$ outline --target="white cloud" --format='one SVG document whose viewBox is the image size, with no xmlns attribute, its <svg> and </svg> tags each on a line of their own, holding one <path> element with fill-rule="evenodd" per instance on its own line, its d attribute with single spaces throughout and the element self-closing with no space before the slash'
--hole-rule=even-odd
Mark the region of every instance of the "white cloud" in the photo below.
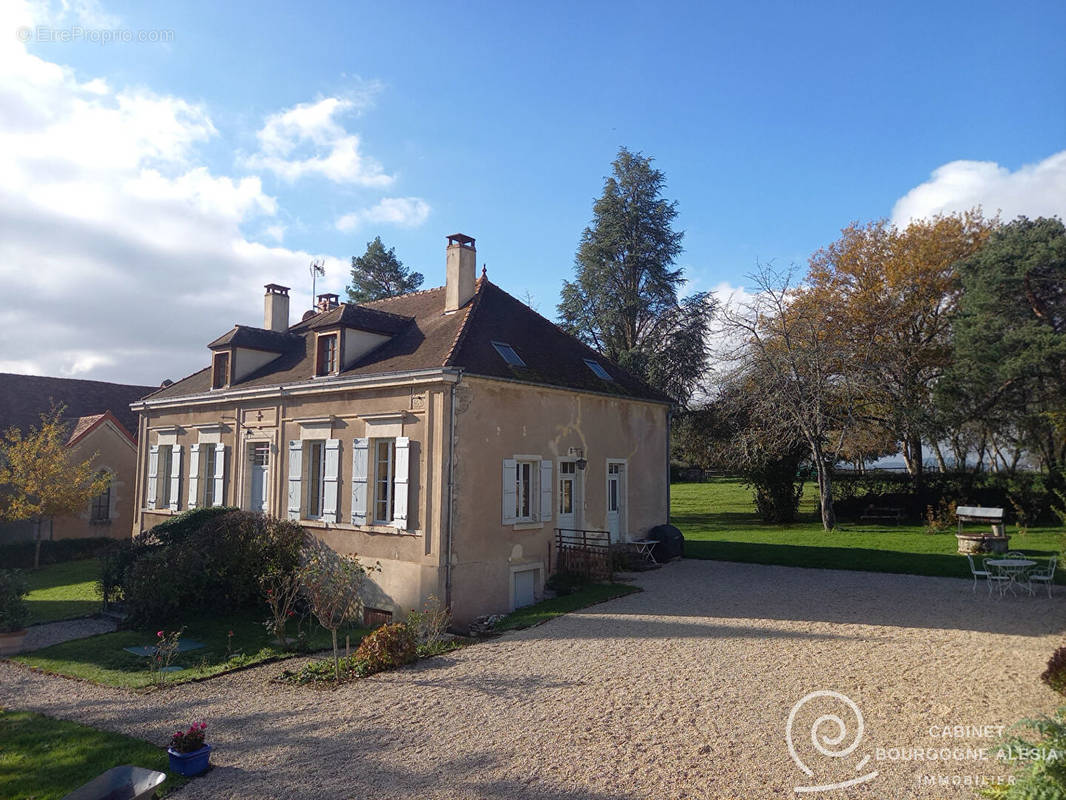
<svg viewBox="0 0 1066 800">
<path fill-rule="evenodd" d="M 418 227 L 425 222 L 431 210 L 430 205 L 419 197 L 399 197 L 395 198 L 384 198 L 371 208 L 348 213 L 338 218 L 334 225 L 341 232 L 350 232 L 365 224 L 385 224 L 408 228 Z"/>
<path fill-rule="evenodd" d="M 892 214 L 892 223 L 903 227 L 912 219 L 929 217 L 941 213 L 962 212 L 980 205 L 988 216 L 999 212 L 1005 222 L 1023 214 L 1028 217 L 1055 216 L 1066 219 L 1066 149 L 1032 165 L 1026 165 L 1013 172 L 995 162 L 961 160 L 948 163 L 934 170 L 930 180 L 912 189 L 896 202 Z"/>
<path fill-rule="evenodd" d="M 272 172 L 290 183 L 306 176 L 318 175 L 334 182 L 373 187 L 386 187 L 393 183 L 394 177 L 385 173 L 379 162 L 362 154 L 359 136 L 346 131 L 337 119 L 366 106 L 367 99 L 346 97 L 328 97 L 317 101 L 300 104 L 270 116 L 258 134 L 260 150 L 244 161 L 249 168 Z"/>
<path fill-rule="evenodd" d="M 293 319 L 311 305 L 307 267 L 316 254 L 248 241 L 241 228 L 248 224 L 278 240 L 284 233 L 275 199 L 264 192 L 259 177 L 215 174 L 199 160 L 199 146 L 220 136 L 206 108 L 179 97 L 111 86 L 30 54 L 14 40 L 0 49 L 0 218 L 0 370 L 84 377 L 149 384 L 179 378 L 208 364 L 206 344 L 235 322 L 262 325 L 262 284 L 276 281 L 293 287 Z M 0 17 L 30 24 L 40 18 L 29 4 L 3 4 Z M 325 255 L 328 277 L 324 289 L 336 291 L 348 270 L 345 262 Z"/>
</svg>

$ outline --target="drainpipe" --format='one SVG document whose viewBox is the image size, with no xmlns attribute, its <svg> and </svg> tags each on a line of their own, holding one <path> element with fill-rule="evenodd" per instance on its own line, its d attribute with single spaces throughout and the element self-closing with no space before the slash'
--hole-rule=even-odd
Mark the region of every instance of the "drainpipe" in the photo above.
<svg viewBox="0 0 1066 800">
<path fill-rule="evenodd" d="M 671 435 L 672 413 L 672 407 L 668 407 L 666 411 L 666 495 L 667 499 L 665 524 L 670 524 L 671 494 L 670 453 Z"/>
<path fill-rule="evenodd" d="M 448 443 L 449 458 L 448 463 L 449 468 L 446 525 L 446 556 L 445 597 L 444 602 L 446 608 L 451 608 L 452 602 L 452 545 L 454 478 L 454 460 L 455 422 L 456 418 L 455 403 L 456 387 L 462 375 L 461 370 L 457 381 L 450 385 L 450 421 Z"/>
</svg>

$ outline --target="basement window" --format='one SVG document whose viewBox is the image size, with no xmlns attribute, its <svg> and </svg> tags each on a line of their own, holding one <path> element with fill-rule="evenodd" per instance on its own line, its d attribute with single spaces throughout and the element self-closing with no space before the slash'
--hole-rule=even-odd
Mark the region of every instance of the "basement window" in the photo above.
<svg viewBox="0 0 1066 800">
<path fill-rule="evenodd" d="M 508 365 L 525 368 L 526 364 L 523 360 L 517 353 L 512 346 L 506 343 L 498 341 L 493 341 L 492 345 Z"/>
<path fill-rule="evenodd" d="M 227 351 L 214 354 L 213 362 L 212 389 L 218 389 L 225 388 L 229 382 L 229 373 L 230 355 Z"/>
<path fill-rule="evenodd" d="M 593 373 L 598 377 L 604 380 L 613 381 L 613 377 L 596 361 L 592 359 L 584 359 L 584 362 Z"/>
<path fill-rule="evenodd" d="M 337 334 L 320 335 L 317 340 L 316 370 L 314 375 L 318 376 L 329 375 L 336 373 L 338 338 Z"/>
</svg>

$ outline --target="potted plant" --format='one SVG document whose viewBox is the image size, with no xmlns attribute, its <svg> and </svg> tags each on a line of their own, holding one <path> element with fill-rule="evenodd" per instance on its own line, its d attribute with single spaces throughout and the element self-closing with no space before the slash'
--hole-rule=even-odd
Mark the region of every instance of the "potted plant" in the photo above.
<svg viewBox="0 0 1066 800">
<path fill-rule="evenodd" d="M 28 611 L 24 599 L 28 591 L 28 586 L 21 572 L 17 570 L 0 570 L 0 657 L 13 655 L 20 652 L 26 632 L 25 625 L 28 618 Z"/>
<path fill-rule="evenodd" d="M 173 734 L 168 752 L 171 771 L 187 777 L 194 777 L 202 774 L 209 768 L 209 760 L 212 746 L 205 743 L 206 722 L 198 722 L 191 725 L 187 731 L 178 731 Z"/>
</svg>

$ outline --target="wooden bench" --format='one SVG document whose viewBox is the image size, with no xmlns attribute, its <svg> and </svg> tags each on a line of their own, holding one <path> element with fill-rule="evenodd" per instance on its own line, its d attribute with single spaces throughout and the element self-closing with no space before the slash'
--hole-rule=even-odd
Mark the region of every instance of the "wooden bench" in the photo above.
<svg viewBox="0 0 1066 800">
<path fill-rule="evenodd" d="M 904 513 L 902 509 L 894 507 L 877 507 L 872 505 L 867 508 L 859 520 L 866 521 L 892 521 L 897 525 L 904 520 Z"/>
</svg>

